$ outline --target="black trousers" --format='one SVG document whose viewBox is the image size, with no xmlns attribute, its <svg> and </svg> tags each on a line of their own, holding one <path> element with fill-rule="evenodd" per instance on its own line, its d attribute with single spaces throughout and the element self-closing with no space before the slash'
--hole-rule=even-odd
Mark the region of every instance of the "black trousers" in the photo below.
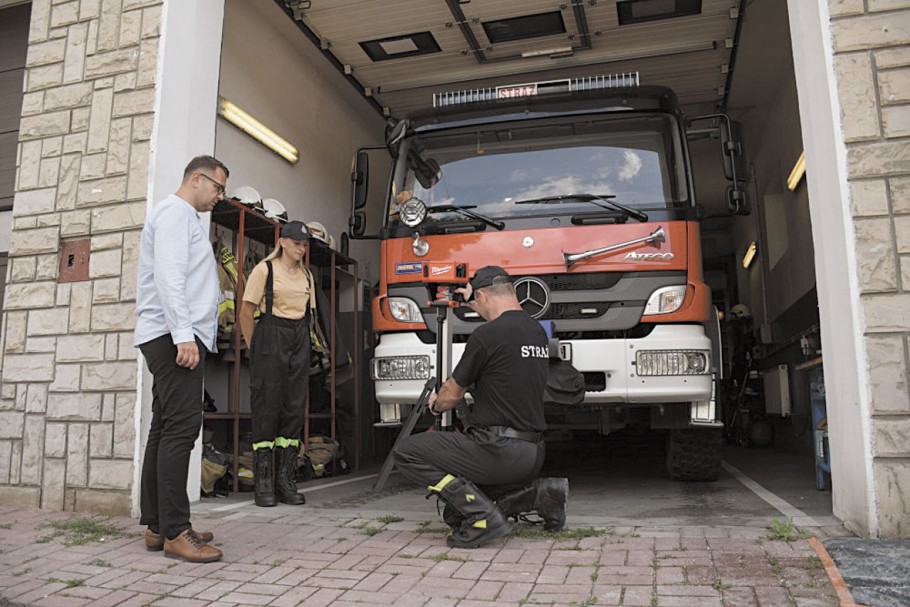
<svg viewBox="0 0 910 607">
<path fill-rule="evenodd" d="M 471 428 L 466 433 L 429 431 L 412 435 L 404 439 L 394 452 L 395 463 L 404 476 L 424 487 L 435 485 L 448 474 L 472 481 L 493 499 L 505 493 L 525 486 L 538 476 L 545 459 L 545 444 L 503 437 L 490 430 L 479 428 Z"/>
<path fill-rule="evenodd" d="M 191 527 L 189 499 L 186 490 L 190 455 L 201 428 L 204 363 L 207 350 L 197 337 L 196 342 L 200 355 L 199 364 L 192 370 L 176 365 L 177 350 L 169 333 L 139 346 L 153 377 L 152 396 L 152 416 L 141 474 L 140 524 L 155 527 L 170 540 Z"/>
<path fill-rule="evenodd" d="M 263 316 L 259 321 L 254 332 L 251 347 L 251 408 L 253 443 L 273 442 L 277 437 L 294 440 L 299 438 L 304 420 L 304 414 L 309 385 L 310 343 L 309 315 L 297 321 L 270 316 Z"/>
</svg>

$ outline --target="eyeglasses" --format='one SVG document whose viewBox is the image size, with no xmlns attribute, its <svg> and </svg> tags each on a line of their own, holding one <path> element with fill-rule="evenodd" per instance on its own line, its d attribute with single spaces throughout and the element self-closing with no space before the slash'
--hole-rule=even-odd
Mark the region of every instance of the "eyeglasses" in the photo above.
<svg viewBox="0 0 910 607">
<path fill-rule="evenodd" d="M 212 183 L 215 184 L 217 191 L 219 195 L 224 195 L 226 191 L 226 187 L 214 179 L 200 172 L 201 173 L 197 173 Z"/>
</svg>

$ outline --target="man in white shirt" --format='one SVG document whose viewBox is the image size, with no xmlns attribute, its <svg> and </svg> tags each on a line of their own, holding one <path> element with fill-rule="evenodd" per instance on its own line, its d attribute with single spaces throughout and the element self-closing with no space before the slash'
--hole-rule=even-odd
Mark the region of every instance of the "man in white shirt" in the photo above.
<svg viewBox="0 0 910 607">
<path fill-rule="evenodd" d="M 222 552 L 208 543 L 214 538 L 210 532 L 195 532 L 190 523 L 190 508 L 186 488 L 190 455 L 202 423 L 203 378 L 205 354 L 216 350 L 217 308 L 220 289 L 212 246 L 199 214 L 211 211 L 223 197 L 229 172 L 226 166 L 212 156 L 198 156 L 186 166 L 182 183 L 177 192 L 158 203 L 151 212 L 141 235 L 138 278 L 135 344 L 140 349 L 153 376 L 152 417 L 141 475 L 140 524 L 146 525 L 145 542 L 148 550 L 163 550 L 166 556 L 193 562 L 211 562 L 222 558 Z"/>
</svg>

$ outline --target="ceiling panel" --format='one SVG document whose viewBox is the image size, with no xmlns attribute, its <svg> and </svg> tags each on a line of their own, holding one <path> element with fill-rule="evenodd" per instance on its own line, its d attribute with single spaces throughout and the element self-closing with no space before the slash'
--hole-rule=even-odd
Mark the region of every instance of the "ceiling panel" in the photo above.
<svg viewBox="0 0 910 607">
<path fill-rule="evenodd" d="M 736 38 L 736 10 L 742 0 L 702 0 L 701 14 L 623 26 L 618 25 L 616 0 L 472 0 L 462 3 L 457 0 L 314 0 L 310 2 L 275 0 L 295 14 L 300 24 L 311 31 L 357 82 L 394 115 L 430 106 L 433 92 L 540 80 L 639 71 L 642 83 L 672 86 L 683 104 L 711 107 L 723 102 L 728 74 L 721 67 L 731 63 L 732 47 L 725 42 Z M 558 12 L 562 17 L 566 32 L 491 44 L 482 25 L 487 21 Z M 429 31 L 440 50 L 436 52 L 375 61 L 362 49 L 360 42 L 404 36 Z M 545 51 L 564 51 L 554 58 Z"/>
</svg>

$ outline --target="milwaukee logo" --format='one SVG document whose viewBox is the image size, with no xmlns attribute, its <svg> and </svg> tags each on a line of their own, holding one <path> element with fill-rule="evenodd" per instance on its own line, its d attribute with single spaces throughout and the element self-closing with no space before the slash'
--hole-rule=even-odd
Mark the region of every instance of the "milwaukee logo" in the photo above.
<svg viewBox="0 0 910 607">
<path fill-rule="evenodd" d="M 448 273 L 453 270 L 451 265 L 444 266 L 433 266 L 429 269 L 432 275 L 439 275 Z"/>
<path fill-rule="evenodd" d="M 625 256 L 624 261 L 669 261 L 675 258 L 675 256 L 672 252 L 662 253 L 642 253 L 630 252 Z"/>
</svg>

